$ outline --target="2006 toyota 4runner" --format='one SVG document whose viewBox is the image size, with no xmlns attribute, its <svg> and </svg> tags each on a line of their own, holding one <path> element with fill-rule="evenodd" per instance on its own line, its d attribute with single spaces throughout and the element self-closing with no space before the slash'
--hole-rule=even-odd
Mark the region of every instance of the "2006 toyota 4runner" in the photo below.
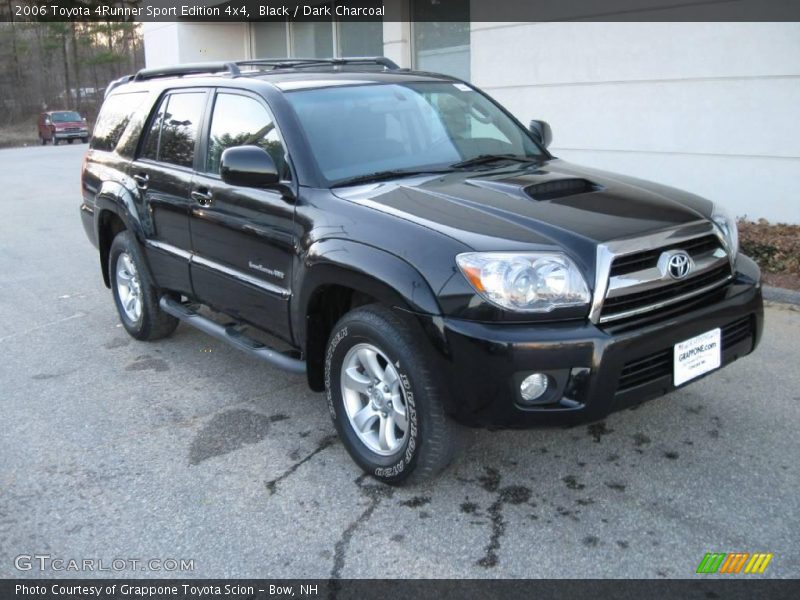
<svg viewBox="0 0 800 600">
<path fill-rule="evenodd" d="M 446 466 L 455 451 L 460 425 L 506 427 L 585 422 L 681 386 L 753 351 L 761 336 L 763 315 L 759 268 L 738 251 L 736 222 L 710 201 L 661 185 L 569 164 L 549 154 L 550 127 L 536 120 L 527 128 L 475 86 L 447 76 L 405 70 L 379 58 L 258 60 L 147 69 L 113 83 L 100 114 L 82 172 L 82 225 L 98 250 L 102 274 L 126 330 L 137 340 L 153 340 L 172 334 L 180 319 L 275 366 L 306 374 L 311 390 L 324 391 L 335 426 L 349 454 L 366 472 L 390 484 L 430 476 Z"/>
</svg>

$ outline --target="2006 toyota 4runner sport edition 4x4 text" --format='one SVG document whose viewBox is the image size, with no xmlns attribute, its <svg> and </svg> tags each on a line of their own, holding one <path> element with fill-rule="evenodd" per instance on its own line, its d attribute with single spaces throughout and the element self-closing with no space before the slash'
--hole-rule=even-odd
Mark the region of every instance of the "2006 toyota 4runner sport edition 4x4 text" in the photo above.
<svg viewBox="0 0 800 600">
<path fill-rule="evenodd" d="M 473 85 L 447 76 L 400 69 L 388 59 L 378 58 L 256 60 L 147 69 L 111 84 L 83 166 L 81 215 L 86 233 L 99 251 L 101 270 L 126 331 L 139 341 L 168 337 L 182 320 L 270 364 L 306 375 L 311 390 L 324 391 L 337 432 L 356 464 L 382 482 L 398 483 L 437 474 L 452 459 L 462 426 L 519 427 L 598 420 L 609 412 L 666 393 L 750 353 L 759 342 L 764 317 L 758 265 L 738 251 L 736 222 L 714 203 L 666 186 L 569 164 L 546 151 L 552 135 L 546 123 L 533 120 L 528 129 Z"/>
</svg>

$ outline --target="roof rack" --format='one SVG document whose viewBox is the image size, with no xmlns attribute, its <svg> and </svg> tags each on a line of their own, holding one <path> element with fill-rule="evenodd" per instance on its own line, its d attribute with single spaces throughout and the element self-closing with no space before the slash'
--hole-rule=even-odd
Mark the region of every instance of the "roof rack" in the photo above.
<svg viewBox="0 0 800 600">
<path fill-rule="evenodd" d="M 276 59 L 264 58 L 241 61 L 236 61 L 236 66 L 257 66 L 272 67 L 273 70 L 280 69 L 307 68 L 328 65 L 336 67 L 340 66 L 355 65 L 380 65 L 389 70 L 399 70 L 400 68 L 395 62 L 385 57 L 379 56 L 371 57 L 309 58 L 292 58 Z"/>
<path fill-rule="evenodd" d="M 219 73 L 226 73 L 234 77 L 241 75 L 240 67 L 269 67 L 273 70 L 307 68 L 329 65 L 335 67 L 351 65 L 379 65 L 388 70 L 400 70 L 399 66 L 393 61 L 385 57 L 377 56 L 371 57 L 313 58 L 290 58 L 276 59 L 264 58 L 239 61 L 196 63 L 163 67 L 141 69 L 134 75 L 121 78 L 112 83 L 113 87 L 132 81 L 142 81 L 165 77 L 180 77 L 188 75 L 193 75 Z"/>
<path fill-rule="evenodd" d="M 207 63 L 193 63 L 181 65 L 143 69 L 137 72 L 132 81 L 141 81 L 164 77 L 179 77 L 187 75 L 226 72 L 232 76 L 236 76 L 240 74 L 240 70 L 235 62 L 211 62 Z"/>
<path fill-rule="evenodd" d="M 135 75 L 129 74 L 114 80 L 109 83 L 105 90 L 104 97 L 107 97 L 115 88 L 127 83 L 134 79 Z"/>
</svg>

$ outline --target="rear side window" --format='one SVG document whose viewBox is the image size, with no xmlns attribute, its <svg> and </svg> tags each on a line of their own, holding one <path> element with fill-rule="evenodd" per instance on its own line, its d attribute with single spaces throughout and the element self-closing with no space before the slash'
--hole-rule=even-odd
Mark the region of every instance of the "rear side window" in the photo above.
<svg viewBox="0 0 800 600">
<path fill-rule="evenodd" d="M 158 146 L 164 113 L 170 96 L 164 96 L 159 104 L 158 108 L 152 120 L 147 134 L 142 147 L 141 158 L 157 160 L 158 156 Z"/>
<path fill-rule="evenodd" d="M 206 97 L 205 92 L 170 93 L 163 98 L 153 118 L 142 148 L 141 157 L 184 167 L 192 167 L 196 143 Z"/>
<path fill-rule="evenodd" d="M 108 151 L 114 150 L 135 113 L 147 97 L 147 92 L 113 94 L 107 98 L 103 104 L 94 129 L 90 147 L 94 149 Z"/>
</svg>

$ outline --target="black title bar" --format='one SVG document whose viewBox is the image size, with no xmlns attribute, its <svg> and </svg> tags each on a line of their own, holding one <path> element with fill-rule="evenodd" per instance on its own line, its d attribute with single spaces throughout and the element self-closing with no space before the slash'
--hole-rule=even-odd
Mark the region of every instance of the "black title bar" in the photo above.
<svg viewBox="0 0 800 600">
<path fill-rule="evenodd" d="M 345 21 L 530 22 L 565 21 L 635 22 L 680 21 L 705 22 L 732 21 L 800 21 L 800 3 L 796 0 L 373 0 L 227 0 L 18 0 L 11 0 L 0 5 L 0 21 L 190 21 L 213 22 L 252 21 L 317 21 L 334 20 Z"/>
<path fill-rule="evenodd" d="M 300 580 L 213 580 L 209 579 L 155 580 L 70 579 L 58 580 L 0 580 L 0 597 L 4 600 L 73 600 L 77 599 L 118 600 L 265 600 L 288 599 L 385 600 L 389 598 L 412 598 L 416 600 L 487 600 L 496 598 L 506 600 L 541 600 L 573 598 L 601 598 L 605 600 L 627 600 L 679 598 L 683 600 L 722 598 L 733 600 L 759 598 L 774 600 L 797 598 L 800 591 L 800 581 L 753 579 L 746 576 L 725 579 L 699 576 L 690 580 Z"/>
</svg>

